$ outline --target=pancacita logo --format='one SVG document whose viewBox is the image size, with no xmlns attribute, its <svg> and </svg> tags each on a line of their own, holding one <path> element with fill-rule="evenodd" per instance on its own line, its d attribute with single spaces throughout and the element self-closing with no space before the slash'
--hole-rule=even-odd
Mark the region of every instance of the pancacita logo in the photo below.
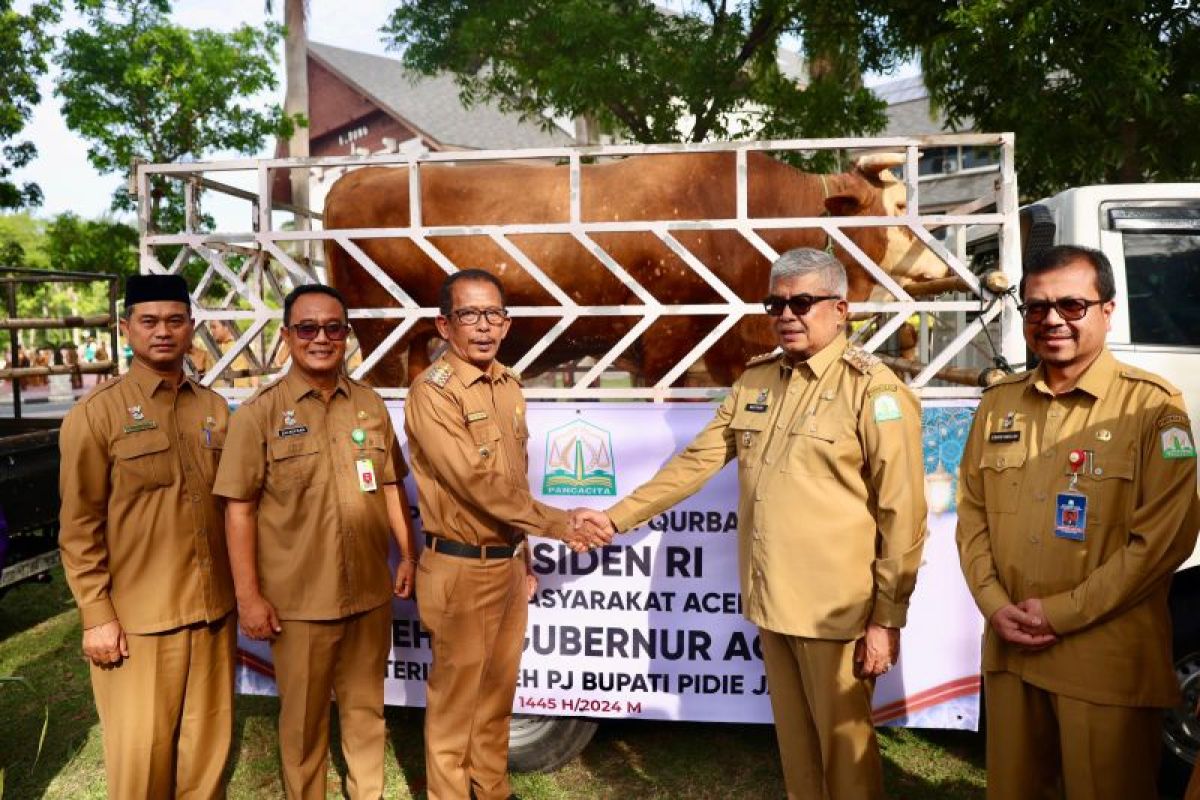
<svg viewBox="0 0 1200 800">
<path fill-rule="evenodd" d="M 613 461 L 611 435 L 605 430 L 580 419 L 576 420 L 548 432 L 545 471 L 542 493 L 546 495 L 573 495 L 616 496 L 615 466 Z"/>
</svg>

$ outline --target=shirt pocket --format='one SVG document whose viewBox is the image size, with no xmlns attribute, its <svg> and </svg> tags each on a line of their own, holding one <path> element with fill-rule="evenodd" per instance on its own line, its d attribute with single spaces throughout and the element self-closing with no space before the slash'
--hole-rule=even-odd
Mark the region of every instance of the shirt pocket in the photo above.
<svg viewBox="0 0 1200 800">
<path fill-rule="evenodd" d="M 224 449 L 225 431 L 218 431 L 214 430 L 208 433 L 201 433 L 199 437 L 199 445 L 198 449 L 201 473 L 203 478 L 209 487 L 213 485 L 215 478 Z"/>
<path fill-rule="evenodd" d="M 469 430 L 479 461 L 477 462 L 489 467 L 493 466 L 496 462 L 500 445 L 501 433 L 498 425 L 494 422 L 488 420 L 471 424 Z"/>
<path fill-rule="evenodd" d="M 1023 447 L 986 448 L 979 465 L 984 491 L 987 510 L 1002 513 L 1015 513 L 1020 507 L 1022 485 L 1027 454 Z"/>
<path fill-rule="evenodd" d="M 841 419 L 805 416 L 793 424 L 788 433 L 787 450 L 781 466 L 782 472 L 813 477 L 832 478 L 849 469 L 856 472 L 861 469 L 861 448 L 854 430 Z"/>
<path fill-rule="evenodd" d="M 740 467 L 746 467 L 759 458 L 759 454 L 766 444 L 766 437 L 764 432 L 767 424 L 767 414 L 742 410 L 735 414 L 730 423 L 730 428 L 734 435 Z"/>
<path fill-rule="evenodd" d="M 1108 455 L 1102 452 L 1095 455 L 1095 463 L 1090 474 L 1080 477 L 1076 489 L 1088 495 L 1088 523 L 1097 525 L 1110 524 L 1125 524 L 1135 501 L 1134 492 L 1135 462 L 1130 456 Z"/>
<path fill-rule="evenodd" d="M 161 428 L 132 434 L 115 441 L 113 445 L 117 483 L 141 490 L 151 490 L 171 485 L 174 480 L 169 438 Z"/>
<path fill-rule="evenodd" d="M 301 437 L 288 437 L 272 441 L 270 447 L 270 457 L 266 482 L 267 488 L 278 490 L 294 490 L 318 483 L 321 476 L 319 465 L 321 454 L 319 443 L 308 435 Z"/>
</svg>

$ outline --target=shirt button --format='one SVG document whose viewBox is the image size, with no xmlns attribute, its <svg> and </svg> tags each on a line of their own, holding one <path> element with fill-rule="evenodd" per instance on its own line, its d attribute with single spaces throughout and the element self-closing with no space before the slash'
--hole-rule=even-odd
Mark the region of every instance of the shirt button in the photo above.
<svg viewBox="0 0 1200 800">
<path fill-rule="evenodd" d="M 780 423 L 776 425 L 776 429 L 778 430 L 782 430 L 784 426 L 782 423 Z"/>
<path fill-rule="evenodd" d="M 1100 476 L 1103 475 L 1103 469 L 1100 467 L 1096 467 L 1093 471 L 1096 476 Z"/>
<path fill-rule="evenodd" d="M 200 500 L 200 495 L 198 494 L 192 494 L 190 498 L 192 502 L 199 502 Z"/>
<path fill-rule="evenodd" d="M 755 500 L 761 502 L 763 498 L 762 497 L 761 495 L 756 495 L 755 498 Z"/>
<path fill-rule="evenodd" d="M 1029 537 L 1029 541 L 1034 544 L 1038 544 L 1040 542 L 1040 538 L 1036 535 L 1032 535 Z"/>
<path fill-rule="evenodd" d="M 771 461 L 770 457 L 766 457 L 763 459 L 764 463 L 770 465 Z"/>
<path fill-rule="evenodd" d="M 1054 458 L 1056 455 L 1056 450 L 1052 448 L 1043 452 L 1043 457 L 1048 458 Z"/>
<path fill-rule="evenodd" d="M 1044 501 L 1047 497 L 1046 493 L 1040 491 L 1035 494 L 1035 499 L 1038 501 Z"/>
</svg>

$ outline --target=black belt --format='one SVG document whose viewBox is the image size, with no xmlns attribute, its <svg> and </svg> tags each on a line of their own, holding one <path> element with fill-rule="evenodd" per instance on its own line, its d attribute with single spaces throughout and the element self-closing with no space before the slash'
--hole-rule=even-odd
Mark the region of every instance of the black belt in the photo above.
<svg viewBox="0 0 1200 800">
<path fill-rule="evenodd" d="M 511 559 L 517 554 L 524 543 L 524 539 L 515 546 L 490 546 L 482 547 L 434 536 L 426 533 L 425 538 L 426 547 L 436 552 L 459 557 L 481 559 Z"/>
</svg>

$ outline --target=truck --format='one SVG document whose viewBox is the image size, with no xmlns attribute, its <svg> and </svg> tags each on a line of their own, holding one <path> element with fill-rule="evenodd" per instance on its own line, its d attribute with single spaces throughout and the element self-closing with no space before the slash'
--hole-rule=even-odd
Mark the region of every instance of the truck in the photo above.
<svg viewBox="0 0 1200 800">
<path fill-rule="evenodd" d="M 137 168 L 142 271 L 199 273 L 197 319 L 224 321 L 237 336 L 204 379 L 235 402 L 249 393 L 221 376 L 241 353 L 265 376 L 280 369 L 279 308 L 282 295 L 294 283 L 329 280 L 321 247 L 336 242 L 387 295 L 387 304 L 349 309 L 352 325 L 388 325 L 382 344 L 349 354 L 347 368 L 354 377 L 367 377 L 415 325 L 439 312 L 415 300 L 416 287 L 397 283 L 370 243 L 390 238 L 416 244 L 436 276 L 460 268 L 440 245 L 457 237 L 486 237 L 548 292 L 545 303 L 509 308 L 515 320 L 555 317 L 558 321 L 514 365 L 520 372 L 579 319 L 604 315 L 637 319 L 624 337 L 590 356 L 528 382 L 531 487 L 545 502 L 603 508 L 648 477 L 705 423 L 728 387 L 691 379 L 689 370 L 740 319 L 762 313 L 761 305 L 732 291 L 696 252 L 681 252 L 678 238 L 690 231 L 725 231 L 744 237 L 766 261 L 777 255 L 762 230 L 819 230 L 887 291 L 852 303 L 853 339 L 901 373 L 923 402 L 930 536 L 899 664 L 876 686 L 876 723 L 976 729 L 980 713 L 979 646 L 983 623 L 963 583 L 953 542 L 955 472 L 981 387 L 1028 362 L 1014 296 L 1024 253 L 1057 242 L 1102 248 L 1115 264 L 1118 293 L 1110 345 L 1119 358 L 1162 374 L 1184 389 L 1194 420 L 1200 404 L 1200 186 L 1189 184 L 1082 187 L 1020 208 L 1011 134 L 957 134 L 912 137 L 438 152 L 410 146 L 372 155 L 148 165 Z M 533 568 L 538 577 L 515 704 L 510 762 L 519 771 L 552 769 L 581 752 L 604 718 L 771 722 L 755 630 L 742 619 L 735 574 L 736 470 L 730 467 L 694 497 L 610 546 L 583 556 L 545 539 L 532 544 Z M 484 218 L 430 225 L 416 199 L 403 226 L 324 229 L 319 208 L 330 183 L 348 171 L 371 165 L 407 170 L 409 198 L 421 198 L 422 170 L 447 164 L 465 172 L 482 163 L 531 163 L 564 171 L 564 219 L 498 223 Z M 898 153 L 909 203 L 894 216 L 751 217 L 748 161 L 755 152 L 800 164 L 820 152 L 845 162 L 862 153 Z M 590 164 L 698 152 L 727 154 L 731 181 L 730 215 L 703 219 L 660 218 L 597 222 L 581 215 Z M 1194 613 L 1200 558 L 1192 557 L 1174 582 L 1177 667 L 1185 699 L 1163 728 L 1167 749 L 1182 770 L 1197 758 L 1200 727 L 1193 710 L 1200 691 L 1200 621 Z M 993 185 L 971 201 L 941 213 L 923 213 L 917 164 L 922 147 L 991 148 L 999 165 Z M 615 232 L 654 237 L 714 289 L 714 300 L 683 304 L 658 299 L 653 285 L 642 286 L 605 251 L 604 236 Z M 636 293 L 637 303 L 588 306 L 557 290 L 553 264 L 536 263 L 514 242 L 530 236 L 570 236 L 594 257 L 589 268 L 613 276 Z M 666 376 L 646 386 L 616 367 L 622 350 L 637 344 L 650 319 L 693 314 L 719 320 Z M 946 265 L 946 278 L 902 286 L 849 241 L 847 231 L 865 226 L 899 227 Z M 388 703 L 421 706 L 429 663 L 428 639 L 410 602 L 397 601 L 385 688 Z M 241 691 L 273 691 L 269 649 L 244 640 L 239 645 Z M 160 230 L 147 202 L 152 184 L 177 188 L 189 209 L 182 226 Z M 304 169 L 312 179 L 313 208 L 299 208 L 272 196 L 276 175 Z M 200 229 L 202 194 L 249 212 L 250 225 Z M 377 389 L 400 424 L 406 387 L 380 384 Z M 912 326 L 912 352 L 899 353 L 897 332 Z"/>
<path fill-rule="evenodd" d="M 5 297 L 7 314 L 0 321 L 0 330 L 9 331 L 10 346 L 7 362 L 0 370 L 0 381 L 9 381 L 12 415 L 0 417 L 0 595 L 24 583 L 46 581 L 59 561 L 58 544 L 59 494 L 59 459 L 58 438 L 61 416 L 74 400 L 71 384 L 72 376 L 117 374 L 116 362 L 110 359 L 103 362 L 22 366 L 19 362 L 18 332 L 32 330 L 107 329 L 112 353 L 117 351 L 116 276 L 79 272 L 0 268 L 0 291 Z M 18 297 L 23 289 L 50 283 L 85 284 L 96 282 L 107 285 L 108 313 L 24 318 L 18 315 Z M 31 406 L 21 384 L 30 377 L 48 377 L 51 384 L 47 405 Z"/>
</svg>

